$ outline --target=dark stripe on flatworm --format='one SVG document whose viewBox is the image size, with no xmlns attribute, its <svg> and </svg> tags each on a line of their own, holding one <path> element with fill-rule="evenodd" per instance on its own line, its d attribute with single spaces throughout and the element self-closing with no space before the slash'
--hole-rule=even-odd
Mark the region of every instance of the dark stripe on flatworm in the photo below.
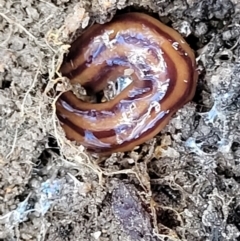
<svg viewBox="0 0 240 241">
<path fill-rule="evenodd" d="M 136 15 L 123 15 L 125 16 L 118 15 L 111 23 L 111 24 L 119 20 L 127 23 L 130 22 L 137 22 L 144 23 L 149 29 L 153 29 L 166 39 L 169 41 L 174 41 L 179 42 L 173 38 L 169 34 L 165 32 L 159 27 L 147 20 L 143 18 L 135 16 Z M 83 50 L 90 42 L 91 40 L 85 38 L 79 45 L 74 51 L 70 49 L 70 51 L 68 55 L 67 56 L 65 61 L 71 62 L 72 61 L 74 62 L 76 57 L 80 55 L 84 55 Z M 72 78 L 78 75 L 84 71 L 88 66 L 88 63 L 91 63 L 92 60 L 86 60 L 78 66 L 73 70 L 67 73 L 64 73 L 65 76 L 71 79 Z M 93 58 L 97 58 L 97 55 L 108 49 L 103 45 L 98 48 L 97 54 L 95 53 Z M 95 31 L 90 35 L 92 39 L 101 33 L 101 27 L 99 24 L 99 30 Z M 186 53 L 179 48 L 177 51 L 181 52 L 183 56 Z M 136 40 L 143 42 L 145 41 L 138 39 Z M 75 46 L 76 44 L 74 41 L 73 45 Z M 129 37 L 133 39 L 136 37 Z M 144 42 L 143 46 L 145 46 Z"/>
<path fill-rule="evenodd" d="M 89 64 L 91 64 L 98 56 L 99 55 L 106 50 L 107 52 L 108 50 L 104 44 L 103 42 L 102 45 L 98 47 L 97 56 L 95 53 L 94 56 L 89 59 L 91 60 L 86 60 L 79 65 L 74 67 L 74 69 L 73 69 L 68 72 L 64 72 L 64 75 L 69 78 L 74 78 L 81 74 L 82 72 L 88 68 L 89 68 Z M 103 65 L 102 69 L 103 68 L 107 65 L 111 67 L 112 66 L 118 66 L 116 65 L 125 66 L 130 66 L 130 62 L 129 64 L 128 59 L 126 56 L 119 56 L 117 57 L 113 57 L 106 60 L 102 63 L 99 63 Z M 142 45 L 140 46 L 145 47 L 149 47 L 151 51 L 154 51 L 154 49 L 150 47 L 160 47 L 155 44 L 157 46 L 154 46 L 154 44 L 141 39 L 137 39 L 138 43 L 139 41 Z M 119 45 L 127 45 L 129 41 L 128 41 L 124 43 L 118 42 L 115 45 L 116 48 Z M 129 35 L 129 38 L 134 39 L 136 39 L 135 37 L 130 37 Z M 72 59 L 73 63 L 77 60 L 76 59 Z M 156 53 L 152 56 L 157 57 Z M 89 80 L 89 82 L 92 82 L 92 80 Z"/>
<path fill-rule="evenodd" d="M 85 131 L 91 132 L 100 142 L 103 138 L 106 138 L 116 136 L 116 132 L 115 129 L 113 129 L 106 131 L 96 131 L 86 130 L 73 123 L 69 119 L 62 116 L 62 114 L 57 111 L 56 112 L 57 116 L 62 125 L 63 124 L 64 124 L 71 128 L 72 130 L 76 132 L 84 138 L 85 138 Z M 151 128 L 150 128 L 137 138 L 133 140 L 135 141 L 143 138 L 151 132 L 155 127 L 157 125 L 165 118 L 166 118 L 167 114 L 166 114 L 155 123 L 158 123 Z M 126 141 L 121 144 L 122 145 L 116 144 L 111 145 L 111 148 L 106 148 L 106 150 L 110 151 L 114 149 L 115 148 L 123 147 L 131 143 L 133 141 Z M 104 147 L 102 148 L 101 146 L 101 151 L 105 150 L 104 149 Z M 69 138 L 68 135 L 67 138 Z"/>
<path fill-rule="evenodd" d="M 111 75 L 112 71 L 116 71 L 115 68 L 120 65 L 123 66 L 128 64 L 127 59 L 124 55 L 123 57 L 119 57 L 113 58 L 108 61 L 113 64 L 112 66 L 108 65 L 106 65 L 101 68 L 101 72 L 99 73 L 90 80 L 83 85 L 86 89 L 92 90 L 94 93 L 94 87 L 101 84 Z M 176 84 L 176 73 L 177 75 L 176 67 L 175 63 L 173 61 L 168 55 L 164 50 L 163 53 L 164 59 L 167 65 L 167 68 L 166 68 L 168 76 L 166 77 L 170 79 L 168 90 L 164 98 L 167 98 L 168 96 L 174 88 Z M 81 64 L 80 68 L 78 68 L 69 73 L 72 75 L 70 76 L 67 73 L 67 77 L 77 76 L 77 75 L 81 75 L 81 71 L 83 70 L 83 66 Z M 116 65 L 116 66 L 113 65 L 117 64 Z M 144 77 L 147 78 L 147 77 L 148 76 Z M 191 67 L 190 70 L 191 72 Z"/>
<path fill-rule="evenodd" d="M 131 21 L 136 22 L 140 22 L 147 26 L 152 32 L 153 28 L 158 34 L 162 36 L 169 41 L 172 42 L 176 41 L 178 43 L 178 40 L 175 39 L 167 33 L 162 30 L 159 26 L 155 25 L 146 19 L 134 15 L 128 15 L 122 16 L 120 15 L 116 18 L 119 20 L 126 22 Z M 178 44 L 178 49 L 177 50 L 182 57 L 183 59 L 187 64 L 189 73 L 189 79 L 187 79 L 188 83 L 185 84 L 188 85 L 189 85 L 186 92 L 183 99 L 187 99 L 186 97 L 188 96 L 192 89 L 193 84 L 194 85 L 193 81 L 194 77 L 194 67 L 191 59 L 182 48 L 180 44 Z M 168 94 L 164 96 L 164 99 L 168 97 Z M 169 68 L 168 69 L 171 73 L 171 69 Z M 172 79 L 171 79 L 170 84 L 171 86 L 172 80 Z M 191 83 L 189 84 L 189 80 Z M 172 93 L 170 92 L 168 91 L 168 93 Z M 176 64 L 174 63 L 173 63 L 174 65 Z M 164 57 L 165 59 L 165 54 Z"/>
<path fill-rule="evenodd" d="M 147 26 L 151 29 L 153 29 L 165 38 L 172 41 L 177 41 L 170 36 L 170 35 L 163 31 L 157 26 L 156 26 L 150 22 L 148 20 L 137 17 L 133 15 L 129 16 L 125 15 L 125 16 L 121 21 L 127 22 L 131 21 L 130 22 L 134 20 L 135 22 L 142 21 Z M 162 51 L 164 52 L 164 58 L 167 63 L 167 69 L 169 73 L 169 77 L 170 81 L 169 88 L 164 98 L 164 99 L 168 97 L 168 96 L 174 88 L 176 78 L 174 77 L 176 73 L 176 68 L 175 64 L 169 57 L 166 52 Z M 106 80 L 105 76 L 111 73 L 111 69 L 112 67 L 114 72 L 114 66 L 108 66 L 105 62 L 105 66 L 102 67 L 101 72 L 99 75 L 95 76 L 84 85 L 88 88 L 97 84 L 102 83 Z M 71 78 L 81 74 L 88 66 L 86 60 L 85 62 L 78 66 L 77 68 L 66 74 L 67 77 L 71 79 Z M 185 60 L 187 63 L 189 71 L 189 76 L 193 76 L 192 63 L 190 57 L 185 55 L 185 51 L 182 49 L 180 45 L 179 45 L 177 50 Z M 115 59 L 115 63 L 123 63 L 127 64 L 127 58 L 124 56 L 116 58 L 112 59 L 113 64 Z M 117 17 L 118 20 L 121 19 L 121 15 Z M 96 36 L 96 32 L 94 32 L 94 36 Z"/>
<path fill-rule="evenodd" d="M 71 63 L 72 62 L 74 67 L 67 72 L 64 72 L 63 74 L 70 79 L 80 74 L 89 67 L 90 63 L 91 65 L 93 61 L 94 61 L 96 57 L 106 50 L 107 50 L 106 46 L 102 45 L 101 45 L 93 55 L 89 56 L 89 58 L 87 59 L 84 58 L 84 61 L 80 64 L 77 66 L 74 65 L 74 62 L 78 59 L 68 59 L 69 63 Z M 64 60 L 66 64 L 68 62 Z"/>
<path fill-rule="evenodd" d="M 93 38 L 99 35 L 101 35 L 102 31 L 102 27 L 99 23 L 95 25 L 99 27 L 96 27 L 94 32 L 88 32 L 88 29 L 79 37 L 73 42 L 69 50 L 69 52 L 65 58 L 64 62 L 69 62 L 69 63 L 73 60 L 78 56 L 84 54 L 84 49 L 85 51 L 89 44 L 93 39 Z"/>
<path fill-rule="evenodd" d="M 84 104 L 83 101 L 79 100 L 78 104 L 81 101 L 82 108 L 78 107 L 75 103 L 70 100 L 64 92 L 59 98 L 57 102 L 58 102 L 58 104 L 63 106 L 64 109 L 66 109 L 61 103 L 62 100 L 72 107 L 76 112 L 80 111 L 87 112 L 85 111 L 90 111 L 93 113 L 97 113 L 92 117 L 96 116 L 100 116 L 99 117 L 102 115 L 101 112 L 104 111 L 112 112 L 113 114 L 119 112 L 118 108 L 117 107 L 118 103 L 115 105 L 108 106 L 110 107 L 99 111 L 89 110 L 88 108 L 84 108 Z M 129 96 L 126 98 L 121 100 L 129 101 L 142 98 L 146 95 L 151 91 L 152 91 L 152 81 L 145 80 L 147 81 L 143 81 L 143 85 L 142 88 L 147 88 L 151 89 L 147 92 L 136 95 L 133 97 L 129 97 Z M 86 116 L 86 114 L 80 114 L 78 115 Z M 98 103 L 98 105 L 101 105 L 101 103 Z M 72 92 L 71 94 L 73 95 Z"/>
<path fill-rule="evenodd" d="M 59 111 L 56 112 L 60 122 L 66 125 L 79 134 L 84 138 L 85 138 L 85 131 L 89 131 L 90 132 L 101 142 L 103 138 L 106 138 L 111 137 L 116 135 L 116 133 L 114 129 L 112 129 L 108 131 L 97 132 L 93 132 L 88 130 L 84 130 L 84 129 L 76 125 L 69 120 L 61 116 L 62 115 L 57 112 Z M 133 140 L 123 142 L 122 144 L 111 144 L 110 143 L 111 147 L 99 147 L 99 148 L 95 146 L 91 148 L 91 147 L 86 148 L 90 151 L 101 152 L 115 151 L 113 150 L 118 149 L 124 147 L 125 147 L 130 144 L 134 141 L 144 138 L 146 135 L 150 134 L 155 127 L 156 126 L 158 126 L 168 115 L 169 114 L 165 114 L 162 118 L 160 118 L 152 128 L 150 128 L 137 138 Z M 75 140 L 67 136 L 68 139 L 72 141 L 74 141 Z M 81 143 L 79 144 L 85 144 L 83 143 L 79 142 Z"/>
<path fill-rule="evenodd" d="M 64 124 L 68 126 L 73 130 L 82 136 L 85 137 L 85 131 L 88 131 L 93 133 L 93 135 L 101 141 L 102 138 L 106 138 L 109 137 L 114 136 L 116 135 L 115 130 L 111 129 L 112 130 L 97 132 L 93 132 L 90 130 L 86 130 L 73 123 L 67 118 L 62 116 L 62 114 L 58 111 L 56 111 L 57 116 L 62 124 Z"/>
<path fill-rule="evenodd" d="M 102 82 L 105 78 L 106 80 L 105 75 L 110 73 L 110 69 L 112 72 L 116 66 L 126 66 L 126 68 L 129 64 L 126 57 L 124 56 L 120 56 L 118 57 L 114 57 L 108 60 L 108 63 L 106 62 L 102 63 L 102 66 L 100 72 L 96 73 L 96 74 L 93 78 L 88 80 L 89 81 L 84 84 L 85 85 L 89 87 L 91 85 L 96 85 L 101 78 L 102 80 Z M 70 72 L 65 74 L 65 76 L 71 79 L 72 78 L 74 78 L 78 76 L 81 76 L 81 73 L 86 69 L 90 67 L 86 65 L 85 63 L 80 65 L 75 69 Z M 109 64 L 107 64 L 110 63 L 111 61 L 111 65 Z"/>
</svg>

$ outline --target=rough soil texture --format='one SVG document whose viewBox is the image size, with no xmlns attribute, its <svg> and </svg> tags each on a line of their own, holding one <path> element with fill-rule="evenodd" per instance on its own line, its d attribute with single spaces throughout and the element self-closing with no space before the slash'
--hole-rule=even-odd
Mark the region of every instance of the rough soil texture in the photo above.
<svg viewBox="0 0 240 241">
<path fill-rule="evenodd" d="M 240 240 L 240 94 L 240 4 L 238 0 L 139 0 L 94 0 L 90 1 L 64 0 L 24 0 L 16 1 L 0 0 L 0 240 L 8 241 L 19 240 L 71 241 L 94 240 L 109 241 L 142 240 L 235 241 Z M 180 32 L 195 51 L 200 75 L 196 94 L 194 100 L 178 111 L 169 124 L 161 133 L 150 141 L 131 152 L 114 154 L 107 159 L 87 154 L 84 149 L 65 139 L 55 115 L 54 104 L 56 100 L 53 89 L 54 84 L 58 83 L 58 88 L 68 88 L 67 82 L 58 72 L 62 59 L 73 39 L 80 35 L 83 29 L 96 22 L 103 23 L 110 20 L 116 13 L 137 11 L 149 13 Z"/>
</svg>

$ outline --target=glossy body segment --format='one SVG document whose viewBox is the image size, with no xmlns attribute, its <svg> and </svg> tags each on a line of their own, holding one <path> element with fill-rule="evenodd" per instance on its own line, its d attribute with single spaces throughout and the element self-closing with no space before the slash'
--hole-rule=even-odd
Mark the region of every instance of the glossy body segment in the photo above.
<svg viewBox="0 0 240 241">
<path fill-rule="evenodd" d="M 91 27 L 79 38 L 73 43 L 69 53 L 65 59 L 61 69 L 62 74 L 70 79 L 72 84 L 78 83 L 93 94 L 102 90 L 111 82 L 115 82 L 121 78 L 127 78 L 131 80 L 113 99 L 103 103 L 90 103 L 80 100 L 70 91 L 62 94 L 56 104 L 57 115 L 68 139 L 73 140 L 85 146 L 88 150 L 106 154 L 114 152 L 131 150 L 136 146 L 150 139 L 163 129 L 173 114 L 193 97 L 196 88 L 197 74 L 194 54 L 183 38 L 174 30 L 166 26 L 150 16 L 139 13 L 129 13 L 117 17 L 109 23 L 102 25 L 97 24 Z"/>
</svg>

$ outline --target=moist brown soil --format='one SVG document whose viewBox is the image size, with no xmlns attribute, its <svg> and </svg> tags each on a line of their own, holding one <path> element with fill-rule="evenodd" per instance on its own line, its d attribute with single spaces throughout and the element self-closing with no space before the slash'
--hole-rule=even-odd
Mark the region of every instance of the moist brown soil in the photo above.
<svg viewBox="0 0 240 241">
<path fill-rule="evenodd" d="M 16 1 L 0 0 L 0 241 L 24 240 L 67 241 L 98 240 L 102 241 L 149 240 L 199 241 L 204 240 L 221 241 L 240 240 L 240 94 L 240 4 L 238 0 L 142 0 L 94 0 L 90 1 L 78 0 L 24 0 Z M 54 107 L 57 96 L 54 91 L 56 86 L 60 89 L 70 88 L 68 82 L 58 71 L 64 56 L 73 40 L 95 22 L 102 23 L 109 21 L 116 14 L 132 11 L 145 12 L 159 19 L 182 34 L 195 52 L 200 74 L 196 93 L 193 100 L 176 113 L 164 130 L 151 140 L 131 152 L 114 154 L 107 158 L 101 158 L 87 153 L 84 149 L 67 140 L 57 120 Z"/>
</svg>

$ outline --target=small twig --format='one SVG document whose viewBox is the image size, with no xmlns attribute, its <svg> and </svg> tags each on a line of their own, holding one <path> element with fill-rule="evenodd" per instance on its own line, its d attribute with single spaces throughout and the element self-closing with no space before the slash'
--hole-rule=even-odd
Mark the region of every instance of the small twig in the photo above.
<svg viewBox="0 0 240 241">
<path fill-rule="evenodd" d="M 239 37 L 236 42 L 230 49 L 231 50 L 232 50 L 238 46 L 240 39 L 240 37 Z"/>
<path fill-rule="evenodd" d="M 52 105 L 52 110 L 53 108 L 52 115 L 52 120 L 54 128 L 54 131 L 58 146 L 59 146 L 60 152 L 62 148 L 62 141 L 58 134 L 57 130 L 56 121 L 56 114 L 55 116 L 56 110 L 56 103 L 59 98 L 63 92 L 60 92 L 54 99 L 51 105 Z"/>
<path fill-rule="evenodd" d="M 1 16 L 7 21 L 11 24 L 14 24 L 15 25 L 22 30 L 28 35 L 35 40 L 37 40 L 37 38 L 33 35 L 25 28 L 20 24 L 8 17 L 3 13 L 0 13 L 0 17 Z"/>
<path fill-rule="evenodd" d="M 27 97 L 28 96 L 30 92 L 33 88 L 34 87 L 36 82 L 37 82 L 37 78 L 40 72 L 41 63 L 42 63 L 40 59 L 39 64 L 39 65 L 33 81 L 31 86 L 30 87 L 27 91 L 24 97 L 21 107 L 21 116 L 24 116 L 24 108 Z"/>
<path fill-rule="evenodd" d="M 16 145 L 17 138 L 18 132 L 18 128 L 16 128 L 14 139 L 12 147 L 10 152 L 7 154 L 6 159 L 8 159 L 11 155 L 13 152 Z"/>
</svg>

